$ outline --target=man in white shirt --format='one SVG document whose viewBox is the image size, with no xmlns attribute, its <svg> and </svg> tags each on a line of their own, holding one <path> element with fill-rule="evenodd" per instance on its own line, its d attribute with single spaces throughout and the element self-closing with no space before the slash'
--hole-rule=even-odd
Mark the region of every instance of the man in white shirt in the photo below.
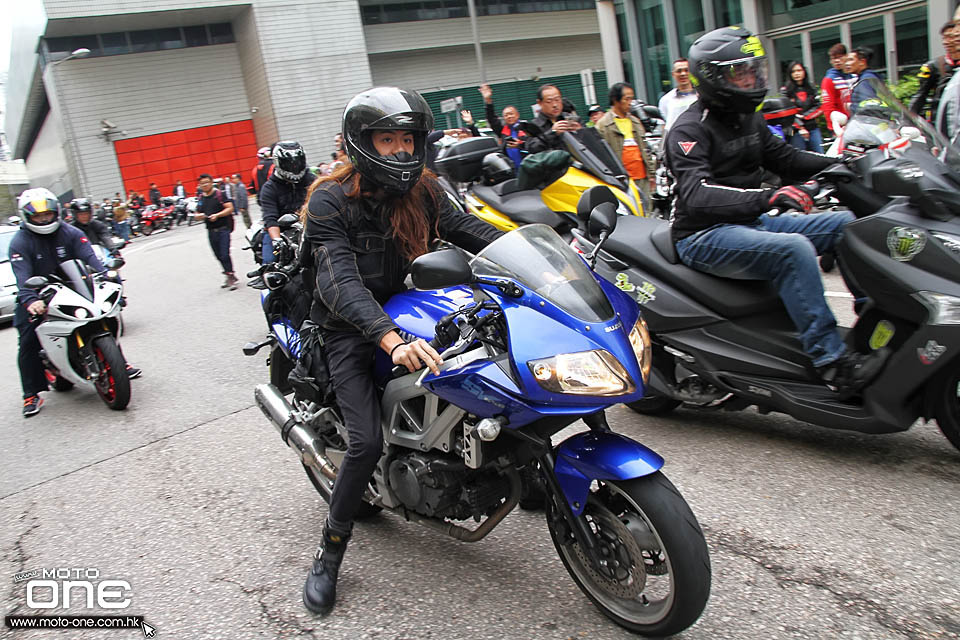
<svg viewBox="0 0 960 640">
<path fill-rule="evenodd" d="M 664 130 L 669 129 L 673 122 L 692 104 L 697 101 L 697 94 L 689 78 L 689 62 L 684 58 L 679 58 L 672 63 L 672 74 L 676 87 L 662 96 L 658 104 L 659 109 L 665 120 Z"/>
</svg>

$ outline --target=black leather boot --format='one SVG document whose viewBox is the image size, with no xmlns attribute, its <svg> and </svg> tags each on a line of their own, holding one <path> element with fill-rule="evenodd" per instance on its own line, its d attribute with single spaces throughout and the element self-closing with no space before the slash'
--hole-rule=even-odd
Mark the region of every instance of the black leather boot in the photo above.
<svg viewBox="0 0 960 640">
<path fill-rule="evenodd" d="M 326 615 L 333 609 L 336 598 L 336 586 L 339 570 L 347 544 L 352 534 L 332 531 L 326 524 L 323 531 L 323 542 L 314 559 L 313 566 L 307 577 L 303 592 L 304 605 L 315 614 Z"/>
</svg>

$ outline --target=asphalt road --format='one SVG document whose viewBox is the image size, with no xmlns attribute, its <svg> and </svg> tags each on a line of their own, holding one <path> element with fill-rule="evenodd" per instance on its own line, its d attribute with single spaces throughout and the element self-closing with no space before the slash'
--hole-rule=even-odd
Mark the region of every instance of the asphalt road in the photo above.
<svg viewBox="0 0 960 640">
<path fill-rule="evenodd" d="M 3 614 L 27 614 L 24 582 L 14 582 L 14 574 L 38 569 L 97 568 L 101 577 L 131 582 L 129 614 L 143 615 L 163 639 L 320 637 L 325 639 L 518 638 L 632 638 L 597 612 L 567 576 L 551 544 L 542 514 L 516 511 L 483 541 L 470 546 L 389 514 L 358 526 L 341 574 L 340 603 L 330 618 L 317 619 L 302 608 L 300 592 L 327 511 L 294 457 L 252 403 L 253 385 L 265 380 L 264 356 L 243 357 L 240 346 L 265 334 L 255 290 L 226 291 L 201 226 L 139 239 L 125 250 L 128 299 L 123 347 L 130 361 L 143 368 L 127 412 L 110 412 L 92 392 L 49 393 L 41 414 L 28 420 L 21 418 L 14 328 L 0 327 L 0 374 L 7 382 L 0 390 L 0 550 Z M 682 410 L 662 419 L 643 418 L 620 406 L 608 413 L 614 428 L 643 442 L 667 458 L 665 472 L 687 498 L 707 535 L 713 568 L 712 597 L 700 621 L 681 636 L 688 639 L 817 638 L 911 639 L 960 637 L 960 456 L 931 423 L 900 434 L 872 437 L 812 427 L 783 416 Z M 13 631 L 2 627 L 2 638 L 137 638 L 141 631 Z M 850 320 L 849 305 L 837 276 L 825 278 L 842 320 Z M 235 231 L 232 251 L 240 273 L 253 264 Z"/>
</svg>

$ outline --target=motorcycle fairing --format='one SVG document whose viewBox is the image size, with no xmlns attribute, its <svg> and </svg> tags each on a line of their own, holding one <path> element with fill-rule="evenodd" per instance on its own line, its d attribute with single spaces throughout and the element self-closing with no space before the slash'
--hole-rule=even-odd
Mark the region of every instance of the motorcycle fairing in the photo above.
<svg viewBox="0 0 960 640">
<path fill-rule="evenodd" d="M 549 208 L 542 199 L 540 191 L 534 190 L 517 191 L 501 195 L 492 187 L 477 185 L 472 188 L 473 194 L 489 206 L 508 217 L 517 224 L 534 224 L 539 223 L 546 224 L 555 229 L 563 230 L 573 225 L 572 220 L 564 217 Z"/>
<path fill-rule="evenodd" d="M 650 449 L 626 436 L 611 432 L 588 431 L 574 435 L 557 446 L 554 472 L 575 516 L 581 516 L 586 503 L 591 483 L 595 480 L 627 480 L 652 474 L 663 467 L 664 459 Z"/>
</svg>

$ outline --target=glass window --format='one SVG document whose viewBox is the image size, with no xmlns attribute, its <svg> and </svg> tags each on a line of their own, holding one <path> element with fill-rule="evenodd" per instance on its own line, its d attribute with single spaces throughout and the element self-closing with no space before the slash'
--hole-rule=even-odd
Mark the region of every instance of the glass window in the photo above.
<svg viewBox="0 0 960 640">
<path fill-rule="evenodd" d="M 86 48 L 90 50 L 92 55 L 100 55 L 100 46 L 96 35 L 86 35 L 84 36 L 73 36 L 65 37 L 47 38 L 46 42 L 48 50 L 51 54 L 57 54 L 62 53 L 68 55 L 77 49 L 82 48 Z M 54 55 L 50 58 L 59 59 L 65 56 Z"/>
<path fill-rule="evenodd" d="M 144 30 L 142 31 L 134 31 L 129 33 L 132 51 L 134 53 L 153 51 L 158 50 L 158 43 L 155 37 L 155 32 L 152 30 Z"/>
<path fill-rule="evenodd" d="M 362 6 L 361 9 L 362 20 L 363 24 L 379 24 L 383 22 L 382 11 L 382 7 L 378 4 L 373 6 Z"/>
<path fill-rule="evenodd" d="M 681 51 L 688 51 L 691 44 L 701 35 L 705 32 L 703 11 L 700 0 L 675 0 L 675 12 L 677 24 L 678 35 L 680 39 L 679 45 Z"/>
<path fill-rule="evenodd" d="M 466 0 L 444 0 L 444 4 L 447 18 L 454 18 L 469 17 L 469 11 Z"/>
<path fill-rule="evenodd" d="M 209 44 L 207 29 L 205 25 L 198 26 L 192 26 L 184 27 L 183 30 L 187 47 L 202 46 Z"/>
<path fill-rule="evenodd" d="M 802 61 L 802 55 L 801 36 L 798 34 L 779 38 L 774 40 L 775 55 L 771 60 L 771 67 L 769 70 L 770 75 L 777 73 L 776 77 L 771 77 L 770 82 L 771 90 L 768 94 L 773 95 L 785 81 L 788 77 L 788 67 L 791 61 Z"/>
<path fill-rule="evenodd" d="M 172 49 L 181 48 L 185 46 L 180 28 L 173 28 L 159 29 L 154 32 L 158 45 L 158 49 Z"/>
<path fill-rule="evenodd" d="M 214 24 L 208 25 L 212 44 L 222 44 L 235 42 L 234 36 L 232 31 L 232 27 L 230 23 L 218 23 Z"/>
<path fill-rule="evenodd" d="M 817 88 L 831 65 L 829 59 L 828 51 L 833 45 L 841 42 L 840 34 L 840 30 L 838 26 L 834 26 L 812 31 L 810 32 L 811 46 L 813 61 L 813 69 L 808 71 L 812 74 L 811 83 Z"/>
<path fill-rule="evenodd" d="M 878 0 L 770 0 L 770 12 L 768 29 L 778 28 L 811 20 L 830 17 L 840 13 L 855 11 L 868 8 L 872 8 L 879 4 Z"/>
<path fill-rule="evenodd" d="M 743 20 L 740 0 L 713 0 L 713 5 L 717 27 L 728 26 L 742 24 Z"/>
<path fill-rule="evenodd" d="M 101 34 L 100 37 L 102 45 L 102 50 L 104 55 L 116 55 L 130 53 L 130 47 L 127 38 L 126 32 L 117 32 L 115 33 Z"/>
<path fill-rule="evenodd" d="M 853 47 L 867 47 L 872 50 L 873 55 L 869 63 L 869 68 L 877 72 L 882 77 L 886 78 L 886 57 L 882 15 L 871 18 L 850 23 Z"/>
<path fill-rule="evenodd" d="M 670 62 L 661 0 L 643 0 L 638 7 L 639 34 L 643 49 L 643 54 L 640 58 L 643 62 L 647 92 L 651 102 L 655 102 L 666 92 L 672 88 L 672 78 L 670 72 Z"/>
<path fill-rule="evenodd" d="M 928 52 L 928 41 L 926 10 L 923 6 L 894 13 L 898 72 L 901 78 L 905 74 L 912 74 L 927 60 Z"/>
</svg>

